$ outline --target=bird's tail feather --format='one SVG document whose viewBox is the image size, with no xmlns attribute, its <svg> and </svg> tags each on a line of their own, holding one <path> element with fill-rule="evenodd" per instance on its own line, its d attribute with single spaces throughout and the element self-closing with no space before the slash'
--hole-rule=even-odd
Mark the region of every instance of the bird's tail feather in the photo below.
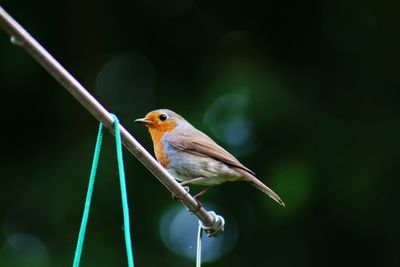
<svg viewBox="0 0 400 267">
<path fill-rule="evenodd" d="M 285 207 L 285 204 L 277 194 L 272 190 L 264 184 L 253 175 L 249 173 L 244 170 L 237 169 L 240 173 L 244 175 L 247 181 L 248 181 L 255 187 L 270 197 L 274 200 L 281 205 Z"/>
</svg>

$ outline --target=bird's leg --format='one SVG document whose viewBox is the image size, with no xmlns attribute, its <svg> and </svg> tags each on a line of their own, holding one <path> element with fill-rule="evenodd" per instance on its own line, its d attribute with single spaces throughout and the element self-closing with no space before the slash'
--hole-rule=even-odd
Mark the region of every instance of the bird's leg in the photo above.
<svg viewBox="0 0 400 267">
<path fill-rule="evenodd" d="M 183 186 L 184 186 L 188 184 L 195 183 L 193 182 L 197 182 L 208 179 L 205 177 L 196 177 L 198 178 L 194 178 L 187 180 L 184 181 L 179 183 Z"/>
<path fill-rule="evenodd" d="M 200 197 L 202 196 L 213 187 L 214 187 L 214 185 L 210 185 L 194 196 L 195 201 L 197 202 L 197 206 L 195 210 L 189 210 L 190 212 L 195 213 L 199 211 L 203 206 L 199 200 Z M 203 181 L 207 179 L 206 177 L 198 177 L 194 178 L 180 182 L 181 187 L 182 185 L 189 193 L 189 187 L 187 186 L 186 185 L 194 183 L 201 181 Z M 174 199 L 178 197 L 174 196 L 173 196 Z"/>
<path fill-rule="evenodd" d="M 180 182 L 180 185 L 183 186 L 187 193 L 189 192 L 189 186 L 185 186 L 188 184 L 192 184 L 190 183 L 201 181 L 207 179 L 204 177 L 196 177 L 198 178 L 194 178 Z M 172 195 L 172 199 L 180 199 L 174 195 Z"/>
<path fill-rule="evenodd" d="M 189 193 L 190 189 L 189 186 L 183 186 L 184 190 L 185 188 L 186 193 Z M 175 199 L 173 200 L 177 199 L 179 199 L 177 200 L 181 199 L 172 193 L 172 199 Z"/>
<path fill-rule="evenodd" d="M 211 185 L 207 187 L 203 190 L 194 196 L 195 201 L 196 199 L 197 205 L 197 206 L 195 210 L 191 210 L 191 212 L 195 213 L 199 211 L 203 206 L 199 199 L 202 196 L 207 192 L 213 187 L 215 186 L 213 185 Z"/>
<path fill-rule="evenodd" d="M 213 185 L 211 185 L 207 187 L 193 197 L 198 201 L 201 196 L 202 196 L 212 188 L 215 186 Z"/>
</svg>

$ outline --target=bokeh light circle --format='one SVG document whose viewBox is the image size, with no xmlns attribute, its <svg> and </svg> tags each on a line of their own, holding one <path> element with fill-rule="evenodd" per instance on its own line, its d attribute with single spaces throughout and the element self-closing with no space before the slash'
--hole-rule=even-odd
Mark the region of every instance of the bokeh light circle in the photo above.
<svg viewBox="0 0 400 267">
<path fill-rule="evenodd" d="M 101 101 L 115 112 L 129 112 L 142 110 L 144 106 L 154 102 L 155 96 L 154 90 L 156 79 L 156 74 L 154 66 L 148 58 L 140 54 L 134 53 L 127 53 L 125 54 L 117 55 L 108 61 L 102 68 L 97 76 L 96 85 L 96 92 Z"/>
<path fill-rule="evenodd" d="M 247 95 L 243 94 L 228 94 L 219 97 L 207 110 L 204 116 L 203 121 L 209 128 L 214 136 L 230 147 L 228 149 L 237 155 L 241 155 L 248 154 L 251 150 L 251 138 L 253 130 L 253 126 L 251 118 L 247 114 L 247 110 L 249 103 L 249 99 Z"/>
<path fill-rule="evenodd" d="M 44 267 L 49 266 L 50 261 L 48 250 L 42 241 L 33 235 L 28 233 L 18 233 L 11 235 L 7 238 L 2 247 L 0 253 L 0 266 L 16 266 Z"/>
<path fill-rule="evenodd" d="M 174 206 L 167 210 L 162 216 L 160 223 L 160 234 L 163 241 L 169 249 L 176 254 L 192 260 L 194 261 L 196 256 L 196 243 L 197 237 L 198 221 L 196 217 L 183 208 Z M 224 256 L 235 247 L 238 233 L 236 225 L 233 220 L 230 218 L 225 222 L 230 225 L 225 228 L 225 233 L 217 237 L 212 237 L 210 238 L 203 234 L 202 245 L 202 262 L 207 262 L 214 261 Z"/>
</svg>

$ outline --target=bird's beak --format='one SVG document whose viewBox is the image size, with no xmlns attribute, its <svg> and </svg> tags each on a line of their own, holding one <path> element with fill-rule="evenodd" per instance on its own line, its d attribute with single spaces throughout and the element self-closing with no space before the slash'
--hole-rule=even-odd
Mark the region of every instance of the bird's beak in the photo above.
<svg viewBox="0 0 400 267">
<path fill-rule="evenodd" d="M 148 125 L 152 124 L 153 123 L 149 120 L 145 118 L 139 118 L 141 119 L 137 119 L 133 122 L 141 124 Z"/>
</svg>

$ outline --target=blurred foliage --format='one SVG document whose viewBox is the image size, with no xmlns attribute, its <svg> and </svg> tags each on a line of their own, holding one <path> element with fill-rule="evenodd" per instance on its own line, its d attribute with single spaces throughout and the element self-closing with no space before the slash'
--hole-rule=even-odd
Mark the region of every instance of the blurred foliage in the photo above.
<svg viewBox="0 0 400 267">
<path fill-rule="evenodd" d="M 399 160 L 400 34 L 399 1 L 261 1 L 257 2 L 231 1 L 158 0 L 110 1 L 36 1 L 6 0 L 1 4 L 109 109 L 117 114 L 124 125 L 151 151 L 152 145 L 146 129 L 132 122 L 154 108 L 166 107 L 178 112 L 229 150 L 286 200 L 287 208 L 281 208 L 252 187 L 241 183 L 226 184 L 212 190 L 205 197 L 227 220 L 226 228 L 235 231 L 235 242 L 224 255 L 205 266 L 400 266 Z M 0 192 L 0 266 L 71 266 L 96 136 L 97 122 L 47 73 L 19 47 L 10 44 L 8 36 L 0 30 L 0 109 L 3 116 Z M 132 156 L 125 151 L 126 168 L 131 209 L 134 252 L 137 266 L 194 266 L 193 262 L 174 253 L 162 239 L 160 231 L 165 216 L 180 206 L 151 174 Z M 93 202 L 82 266 L 126 266 L 116 160 L 112 136 L 106 136 Z"/>
</svg>

